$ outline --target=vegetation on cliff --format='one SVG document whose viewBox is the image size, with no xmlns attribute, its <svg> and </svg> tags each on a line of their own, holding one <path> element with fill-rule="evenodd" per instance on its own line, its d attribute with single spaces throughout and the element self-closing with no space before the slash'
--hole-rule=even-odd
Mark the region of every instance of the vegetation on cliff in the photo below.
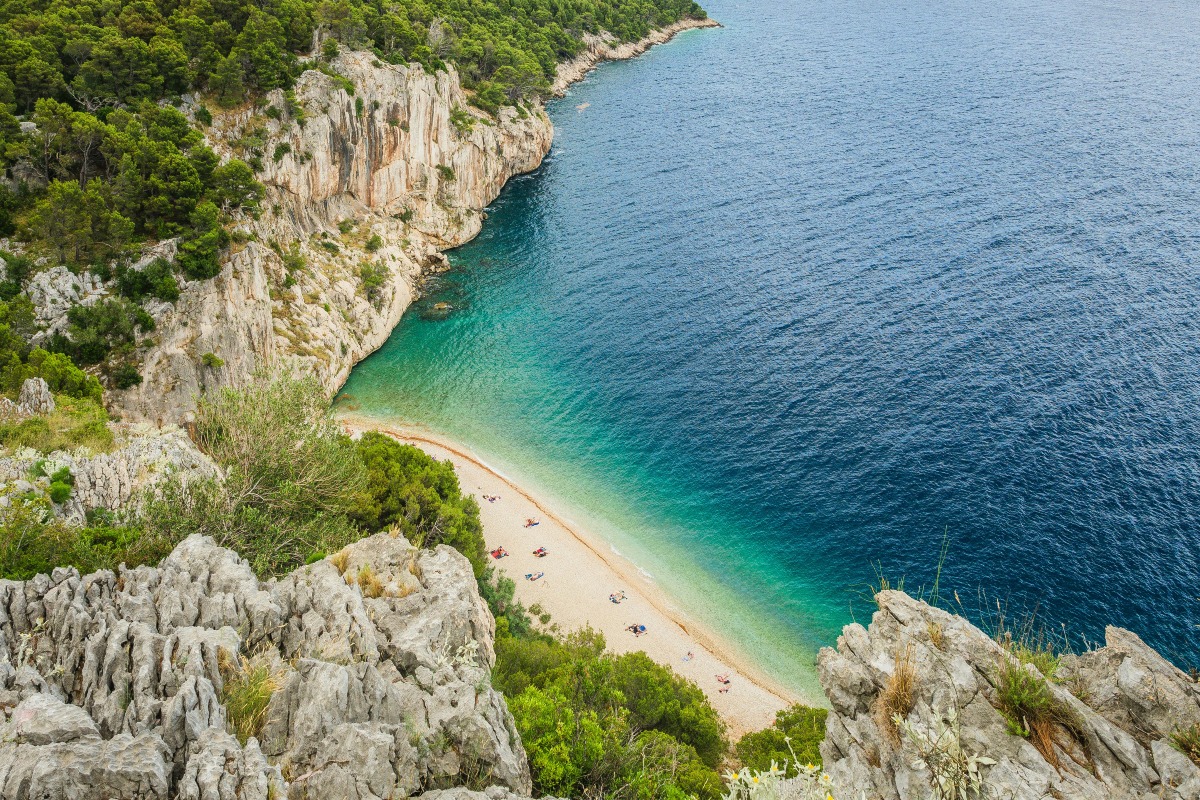
<svg viewBox="0 0 1200 800">
<path fill-rule="evenodd" d="M 193 434 L 200 447 L 223 468 L 222 481 L 175 477 L 140 499 L 126 514 L 92 513 L 87 526 L 71 527 L 51 515 L 47 498 L 13 498 L 0 513 L 0 577 L 25 579 L 60 566 L 74 566 L 82 572 L 156 563 L 190 533 L 205 533 L 244 556 L 262 577 L 285 573 L 379 530 L 396 527 L 416 545 L 450 544 L 468 557 L 497 621 L 495 686 L 506 694 L 529 756 L 537 790 L 566 796 L 594 798 L 717 798 L 725 791 L 718 771 L 730 756 L 723 724 L 699 688 L 638 652 L 619 656 L 606 652 L 603 637 L 589 629 L 562 636 L 535 631 L 525 609 L 513 600 L 513 581 L 490 572 L 476 501 L 462 492 L 452 466 L 373 432 L 351 441 L 330 418 L 321 387 L 313 379 L 284 374 L 263 374 L 246 389 L 219 391 L 201 399 Z M 815 721 L 798 710 L 778 724 L 779 735 L 810 737 L 819 729 Z M 761 745 L 739 744 L 738 754 L 754 764 L 773 749 L 777 737 L 767 731 Z"/>
</svg>

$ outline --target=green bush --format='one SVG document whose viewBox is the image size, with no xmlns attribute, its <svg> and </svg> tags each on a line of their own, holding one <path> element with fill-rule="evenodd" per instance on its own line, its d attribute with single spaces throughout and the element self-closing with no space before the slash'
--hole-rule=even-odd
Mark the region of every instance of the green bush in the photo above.
<svg viewBox="0 0 1200 800">
<path fill-rule="evenodd" d="M 65 503 L 69 499 L 72 489 L 70 485 L 66 483 L 56 481 L 51 483 L 49 490 L 49 494 L 50 498 L 54 503 L 59 504 Z"/>
<path fill-rule="evenodd" d="M 378 251 L 383 245 L 383 240 L 379 235 L 375 234 L 367 240 L 365 247 L 368 252 L 373 253 Z"/>
<path fill-rule="evenodd" d="M 224 366 L 225 361 L 211 352 L 206 352 L 201 357 L 201 362 L 203 366 L 210 368 L 216 369 Z"/>
<path fill-rule="evenodd" d="M 77 363 L 86 365 L 99 364 L 111 356 L 132 353 L 140 336 L 155 329 L 155 323 L 147 312 L 126 298 L 116 299 L 107 299 L 90 306 L 77 305 L 71 308 L 67 314 L 68 323 L 66 335 L 58 334 L 50 340 L 51 350 L 66 353 Z"/>
<path fill-rule="evenodd" d="M 740 765 L 758 771 L 767 771 L 773 765 L 787 765 L 787 775 L 792 778 L 798 774 L 797 766 L 805 764 L 822 765 L 819 746 L 825 735 L 826 710 L 798 705 L 777 712 L 775 723 L 771 728 L 746 734 L 735 745 L 734 751 Z"/>
<path fill-rule="evenodd" d="M 58 566 L 75 566 L 82 574 L 101 569 L 114 569 L 123 562 L 132 567 L 145 563 L 156 563 L 166 552 L 159 548 L 135 525 L 96 524 L 78 528 L 67 524 L 49 514 L 47 509 L 36 501 L 26 502 L 18 500 L 0 510 L 0 577 L 15 580 L 26 580 L 38 574 L 47 574 Z"/>
<path fill-rule="evenodd" d="M 226 469 L 224 482 L 194 481 L 185 487 L 181 482 L 168 480 L 147 503 L 144 523 L 160 540 L 176 542 L 194 532 L 211 535 L 246 558 L 261 576 L 279 574 L 303 564 L 313 551 L 335 552 L 362 535 L 346 515 L 362 506 L 367 474 L 354 444 L 330 418 L 323 390 L 315 378 L 261 371 L 243 390 L 223 389 L 202 398 L 196 411 L 195 438 L 201 449 Z"/>
<path fill-rule="evenodd" d="M 472 564 L 476 577 L 482 576 L 487 566 L 487 558 L 477 504 L 472 496 L 463 496 L 453 466 L 448 462 L 439 462 L 416 447 L 401 444 L 380 433 L 368 432 L 362 436 L 357 446 L 359 456 L 366 467 L 366 500 L 351 513 L 356 522 L 364 529 L 371 532 L 396 525 L 406 538 L 417 546 L 430 547 L 447 544 L 462 552 Z"/>
<path fill-rule="evenodd" d="M 381 263 L 362 262 L 359 269 L 359 276 L 364 290 L 369 300 L 373 303 L 379 299 L 379 291 L 385 283 L 389 274 L 387 267 Z"/>
<path fill-rule="evenodd" d="M 454 181 L 456 177 L 454 171 L 450 166 L 440 164 L 436 166 L 436 170 L 444 181 L 449 182 Z"/>
<path fill-rule="evenodd" d="M 510 706 L 533 770 L 535 791 L 563 796 L 601 797 L 618 785 L 638 786 L 633 796 L 682 798 L 692 795 L 711 799 L 721 796 L 721 782 L 716 771 L 726 751 L 723 726 L 700 689 L 639 653 L 617 657 L 607 653 L 602 635 L 586 629 L 559 640 L 543 636 L 498 638 L 493 684 L 508 696 Z"/>
<path fill-rule="evenodd" d="M 140 303 L 149 295 L 165 301 L 174 302 L 179 298 L 179 289 L 171 263 L 161 258 L 153 261 L 142 270 L 138 270 L 131 267 L 118 267 L 116 275 L 119 293 L 136 303 Z"/>
</svg>

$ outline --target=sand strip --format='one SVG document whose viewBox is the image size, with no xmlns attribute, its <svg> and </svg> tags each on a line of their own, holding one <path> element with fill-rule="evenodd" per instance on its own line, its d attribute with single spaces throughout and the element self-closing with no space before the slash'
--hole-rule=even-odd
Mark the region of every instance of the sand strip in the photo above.
<svg viewBox="0 0 1200 800">
<path fill-rule="evenodd" d="M 439 460 L 450 460 L 457 471 L 463 492 L 476 495 L 489 551 L 503 546 L 510 555 L 493 562 L 517 583 L 516 597 L 528 607 L 537 604 L 564 633 L 588 625 L 604 634 L 609 649 L 619 653 L 643 650 L 650 658 L 693 680 L 704 692 L 729 726 L 731 738 L 771 725 L 776 711 L 803 699 L 774 684 L 702 626 L 690 620 L 635 565 L 554 512 L 548 506 L 459 445 L 421 431 L 385 426 L 371 420 L 346 414 L 340 418 L 350 433 L 373 429 L 419 447 Z M 637 637 L 625 629 L 632 624 L 644 625 L 647 633 Z M 610 594 L 621 592 L 626 596 L 619 604 L 610 601 Z M 539 559 L 532 551 L 544 546 L 550 554 Z M 525 574 L 545 573 L 536 581 L 525 580 Z M 728 675 L 729 685 L 718 682 L 717 675 Z M 525 527 L 528 519 L 539 520 L 538 526 Z"/>
</svg>

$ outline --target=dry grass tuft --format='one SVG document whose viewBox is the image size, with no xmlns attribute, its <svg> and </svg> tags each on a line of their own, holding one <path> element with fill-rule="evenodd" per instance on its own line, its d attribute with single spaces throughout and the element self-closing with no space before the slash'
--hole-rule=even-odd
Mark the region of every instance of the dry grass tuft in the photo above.
<svg viewBox="0 0 1200 800">
<path fill-rule="evenodd" d="M 931 643 L 939 650 L 943 649 L 945 638 L 944 632 L 942 626 L 938 623 L 930 621 L 927 625 L 927 632 Z"/>
<path fill-rule="evenodd" d="M 905 719 L 915 706 L 916 673 L 912 662 L 913 658 L 912 645 L 908 643 L 902 653 L 896 653 L 893 672 L 876 700 L 875 714 L 878 727 L 887 733 L 894 743 L 899 743 L 899 733 L 893 720 L 894 715 Z"/>
<path fill-rule="evenodd" d="M 347 569 L 348 565 L 349 554 L 348 550 L 344 549 L 329 557 L 330 562 L 333 564 L 340 574 L 344 575 Z"/>
<path fill-rule="evenodd" d="M 359 570 L 356 577 L 356 581 L 365 597 L 376 598 L 383 596 L 385 591 L 384 585 L 374 572 L 370 565 L 364 564 Z"/>
</svg>

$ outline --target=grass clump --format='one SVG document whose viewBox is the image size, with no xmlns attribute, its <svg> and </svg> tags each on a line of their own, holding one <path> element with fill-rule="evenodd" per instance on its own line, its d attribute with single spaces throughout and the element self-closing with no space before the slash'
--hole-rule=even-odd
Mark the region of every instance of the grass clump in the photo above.
<svg viewBox="0 0 1200 800">
<path fill-rule="evenodd" d="M 911 643 L 895 655 L 893 671 L 876 700 L 875 714 L 879 727 L 898 741 L 898 731 L 894 722 L 895 718 L 905 719 L 915 706 L 916 673 L 912 662 L 913 656 L 913 649 Z"/>
<path fill-rule="evenodd" d="M 355 581 L 360 588 L 364 596 L 370 598 L 377 598 L 384 595 L 384 586 L 369 564 L 363 564 L 355 577 Z"/>
<path fill-rule="evenodd" d="M 1051 765 L 1058 768 L 1060 763 L 1056 746 L 1060 747 L 1079 763 L 1084 763 L 1084 759 L 1076 756 L 1077 744 L 1082 741 L 1078 723 L 1070 709 L 1053 695 L 1046 676 L 1031 665 L 1016 659 L 1005 658 L 998 666 L 995 682 L 996 704 L 1005 718 L 1009 734 L 1026 737 Z"/>
<path fill-rule="evenodd" d="M 22 447 L 28 447 L 43 453 L 85 447 L 97 453 L 110 451 L 115 438 L 107 426 L 109 417 L 104 408 L 94 399 L 56 395 L 56 409 L 48 415 L 4 422 L 0 422 L 0 446 L 10 450 Z"/>
<path fill-rule="evenodd" d="M 280 676 L 264 657 L 253 658 L 225 659 L 222 665 L 224 685 L 222 693 L 222 700 L 227 710 L 230 729 L 244 746 L 251 737 L 259 738 L 268 719 L 268 710 L 271 697 L 280 687 Z"/>
<path fill-rule="evenodd" d="M 1200 766 L 1200 724 L 1193 724 L 1186 727 L 1178 729 L 1170 735 L 1170 742 L 1173 747 L 1184 754 L 1194 763 Z"/>
</svg>

